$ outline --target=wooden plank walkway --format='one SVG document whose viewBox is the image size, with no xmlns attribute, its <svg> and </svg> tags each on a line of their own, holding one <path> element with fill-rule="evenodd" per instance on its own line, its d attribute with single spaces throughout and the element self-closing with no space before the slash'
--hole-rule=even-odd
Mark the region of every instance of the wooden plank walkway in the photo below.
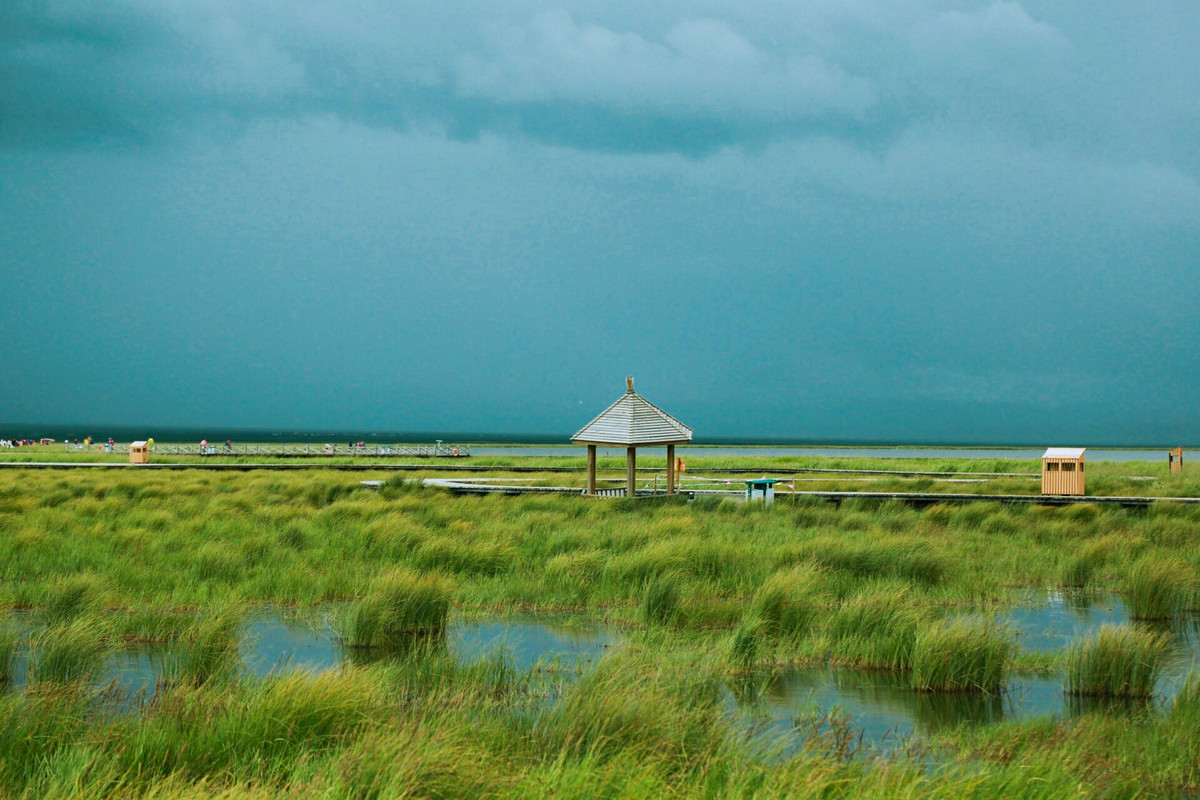
<svg viewBox="0 0 1200 800">
<path fill-rule="evenodd" d="M 247 471 L 263 470 L 272 471 L 321 470 L 356 472 L 449 471 L 477 472 L 482 471 L 538 473 L 578 473 L 580 469 L 571 467 L 502 467 L 474 465 L 396 464 L 234 463 L 224 462 L 131 464 L 123 462 L 34 462 L 0 461 L 0 469 L 77 469 Z M 1107 504 L 1128 507 L 1146 507 L 1157 501 L 1200 505 L 1200 497 L 1104 496 L 1047 496 L 1032 494 L 988 494 L 912 492 L 828 491 L 796 491 L 778 490 L 777 499 L 783 503 L 791 495 L 816 497 L 835 502 L 851 499 L 862 499 L 883 501 L 896 500 L 915 505 L 980 502 L 1027 503 L 1046 505 Z M 425 485 L 442 488 L 458 493 L 485 494 L 561 493 L 581 495 L 582 489 L 578 487 L 503 486 L 478 482 L 486 479 L 455 479 L 425 478 Z M 684 489 L 680 496 L 717 496 L 740 498 L 744 494 L 739 491 Z M 940 473 L 949 476 L 966 476 L 980 473 Z M 863 470 L 863 474 L 902 474 Z M 660 470 L 649 468 L 639 471 L 654 473 Z"/>
<path fill-rule="evenodd" d="M 1078 496 L 909 492 L 829 491 L 785 491 L 776 492 L 776 502 L 785 503 L 789 497 L 813 497 L 837 503 L 853 499 L 880 501 L 898 501 L 922 507 L 940 503 L 960 504 L 982 502 L 1060 506 L 1084 504 L 1116 505 L 1127 508 L 1146 507 L 1156 502 L 1200 504 L 1200 497 L 1100 496 Z M 426 486 L 443 489 L 459 494 L 493 494 L 556 493 L 582 495 L 583 489 L 579 487 L 543 486 L 506 486 L 485 483 L 485 479 L 458 479 L 426 478 L 423 482 Z M 737 491 L 684 489 L 678 494 L 692 499 L 704 496 L 725 497 L 733 499 L 744 499 L 744 492 Z M 665 493 L 639 492 L 640 497 L 666 497 Z M 382 485 L 380 481 L 363 481 L 364 485 Z"/>
</svg>

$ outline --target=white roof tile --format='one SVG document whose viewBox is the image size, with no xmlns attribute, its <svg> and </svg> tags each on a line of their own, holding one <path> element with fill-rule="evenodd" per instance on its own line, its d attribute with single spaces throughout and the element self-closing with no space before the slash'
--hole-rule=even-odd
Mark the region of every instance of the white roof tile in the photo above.
<svg viewBox="0 0 1200 800">
<path fill-rule="evenodd" d="M 633 391 L 630 378 L 627 392 L 573 436 L 572 440 L 578 442 L 632 446 L 688 442 L 692 439 L 692 430 Z"/>
<path fill-rule="evenodd" d="M 1082 458 L 1087 448 L 1074 448 L 1052 447 L 1047 449 L 1042 458 Z"/>
</svg>

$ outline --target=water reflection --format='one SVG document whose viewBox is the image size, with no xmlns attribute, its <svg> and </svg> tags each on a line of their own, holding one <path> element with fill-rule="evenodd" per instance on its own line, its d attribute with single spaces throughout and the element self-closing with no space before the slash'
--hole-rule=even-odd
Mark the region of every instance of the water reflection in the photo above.
<svg viewBox="0 0 1200 800">
<path fill-rule="evenodd" d="M 1164 701 L 1074 697 L 1064 694 L 1060 677 L 1023 676 L 1011 680 L 1005 692 L 993 694 L 919 692 L 911 688 L 908 675 L 826 667 L 814 668 L 786 668 L 740 678 L 730 683 L 731 711 L 740 724 L 771 740 L 791 739 L 797 743 L 842 727 L 852 731 L 859 747 L 870 752 L 891 751 L 910 746 L 916 736 L 936 734 L 965 725 L 981 725 L 1043 717 L 1069 718 L 1091 712 L 1140 713 L 1156 708 Z"/>
<path fill-rule="evenodd" d="M 1062 675 L 1018 675 L 1011 677 L 1005 691 L 994 695 L 914 692 L 909 675 L 829 667 L 784 668 L 739 676 L 728 681 L 731 711 L 746 730 L 760 732 L 769 738 L 790 737 L 793 742 L 810 741 L 815 735 L 841 746 L 850 729 L 861 746 L 874 751 L 892 751 L 911 746 L 914 735 L 933 734 L 962 725 L 979 725 L 1041 717 L 1068 718 L 1094 712 L 1140 714 L 1160 709 L 1171 701 L 1200 661 L 1197 617 L 1144 625 L 1167 634 L 1170 646 L 1151 700 L 1075 697 L 1064 694 Z M 1096 633 L 1101 626 L 1131 624 L 1127 609 L 1119 598 L 1055 593 L 1038 605 L 1008 609 L 989 618 L 1009 627 L 1019 647 L 1038 653 L 1060 652 Z"/>
<path fill-rule="evenodd" d="M 612 630 L 596 626 L 576 626 L 523 618 L 453 622 L 449 627 L 443 644 L 463 664 L 501 653 L 518 671 L 541 665 L 548 669 L 576 670 L 594 663 L 621 641 Z M 290 617 L 284 614 L 267 613 L 253 616 L 242 626 L 238 668 L 241 675 L 262 677 L 275 673 L 300 669 L 317 672 L 340 668 L 347 658 L 359 664 L 379 659 L 380 655 L 371 651 L 345 649 L 329 621 Z M 119 650 L 107 659 L 95 682 L 109 688 L 109 699 L 119 706 L 130 708 L 153 696 L 165 677 L 173 673 L 177 658 L 168 645 L 155 645 Z M 30 654 L 24 648 L 15 655 L 9 688 L 19 690 L 27 685 Z"/>
<path fill-rule="evenodd" d="M 1008 609 L 992 617 L 995 621 L 1008 626 L 1018 647 L 1037 654 L 1063 651 L 1076 642 L 1091 638 L 1105 625 L 1135 625 L 1164 635 L 1168 642 L 1168 649 L 1156 689 L 1158 693 L 1170 697 L 1177 693 L 1188 673 L 1200 660 L 1200 617 L 1190 615 L 1179 619 L 1132 622 L 1127 608 L 1119 597 L 1082 592 L 1057 592 L 1048 593 L 1044 602 L 1034 605 Z"/>
</svg>

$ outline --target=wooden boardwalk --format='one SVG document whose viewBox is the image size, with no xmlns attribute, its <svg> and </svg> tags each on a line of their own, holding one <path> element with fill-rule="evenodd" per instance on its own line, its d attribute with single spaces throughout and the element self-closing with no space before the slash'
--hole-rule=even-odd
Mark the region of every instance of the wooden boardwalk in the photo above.
<svg viewBox="0 0 1200 800">
<path fill-rule="evenodd" d="M 131 464 L 124 462 L 25 462 L 0 460 L 0 469 L 18 470 L 33 469 L 43 470 L 100 469 L 128 470 L 279 471 L 321 470 L 355 472 L 443 471 L 456 472 L 577 473 L 578 467 L 540 467 L 428 464 L 384 464 L 355 463 L 351 464 L 291 463 L 244 463 L 213 461 L 186 463 L 167 463 Z M 789 497 L 814 497 L 837 503 L 851 499 L 886 501 L 893 500 L 921 506 L 943 503 L 997 502 L 1062 506 L 1082 504 L 1116 505 L 1129 508 L 1146 507 L 1156 502 L 1200 504 L 1200 497 L 1108 496 L 1045 496 L 1038 494 L 986 494 L 919 492 L 826 491 L 791 491 L 777 490 L 777 502 L 787 502 Z M 582 494 L 581 487 L 502 485 L 488 482 L 489 478 L 425 478 L 425 485 L 463 494 L 514 494 L 539 493 Z M 745 495 L 740 491 L 697 489 L 682 489 L 679 495 L 691 498 L 711 496 L 739 499 Z M 911 473 L 901 472 L 837 470 L 839 474 L 864 474 L 906 476 Z M 923 476 L 956 476 L 985 475 L 989 473 L 918 473 Z M 797 470 L 785 473 L 830 472 L 834 470 Z M 660 496 L 647 489 L 640 497 Z M 655 468 L 647 468 L 638 472 L 654 473 L 662 471 Z M 761 474 L 771 469 L 739 470 Z M 1007 477 L 1037 477 L 1002 473 Z M 380 481 L 363 481 L 368 485 L 378 485 Z"/>
<path fill-rule="evenodd" d="M 823 491 L 776 491 L 776 502 L 787 504 L 790 499 L 816 498 L 836 503 L 854 499 L 883 502 L 896 501 L 921 507 L 942 503 L 959 504 L 982 502 L 1060 506 L 1087 504 L 1114 505 L 1129 508 L 1145 508 L 1156 502 L 1200 504 L 1200 497 L 1100 496 L 1083 496 L 1016 494 L 985 494 L 918 492 Z M 485 482 L 489 479 L 459 479 L 427 478 L 423 481 L 426 486 L 443 489 L 459 494 L 504 494 L 549 493 L 583 495 L 581 487 L 503 485 Z M 745 495 L 740 491 L 682 489 L 678 495 L 690 499 L 708 496 L 742 500 Z M 638 492 L 638 497 L 667 497 L 665 493 L 647 490 Z M 363 481 L 364 485 L 380 486 L 380 481 Z"/>
</svg>

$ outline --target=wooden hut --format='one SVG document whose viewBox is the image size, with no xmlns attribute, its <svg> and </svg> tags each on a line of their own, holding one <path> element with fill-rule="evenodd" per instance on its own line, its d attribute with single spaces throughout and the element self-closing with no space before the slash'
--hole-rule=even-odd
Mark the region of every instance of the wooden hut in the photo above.
<svg viewBox="0 0 1200 800">
<path fill-rule="evenodd" d="M 1085 448 L 1057 448 L 1053 447 L 1046 450 L 1042 458 L 1042 495 L 1085 495 L 1085 476 L 1084 472 Z"/>
<path fill-rule="evenodd" d="M 135 441 L 130 444 L 129 449 L 129 463 L 149 463 L 149 448 L 146 441 Z"/>
<path fill-rule="evenodd" d="M 1177 447 L 1169 452 L 1168 458 L 1169 464 L 1169 473 L 1181 472 L 1183 467 L 1183 447 Z"/>
<path fill-rule="evenodd" d="M 633 377 L 627 377 L 626 393 L 574 435 L 572 442 L 587 445 L 587 495 L 596 495 L 596 447 L 601 446 L 618 446 L 626 448 L 627 468 L 625 496 L 636 496 L 636 449 L 640 446 L 667 446 L 667 494 L 675 494 L 675 445 L 689 443 L 693 434 L 692 430 L 635 392 Z"/>
</svg>

